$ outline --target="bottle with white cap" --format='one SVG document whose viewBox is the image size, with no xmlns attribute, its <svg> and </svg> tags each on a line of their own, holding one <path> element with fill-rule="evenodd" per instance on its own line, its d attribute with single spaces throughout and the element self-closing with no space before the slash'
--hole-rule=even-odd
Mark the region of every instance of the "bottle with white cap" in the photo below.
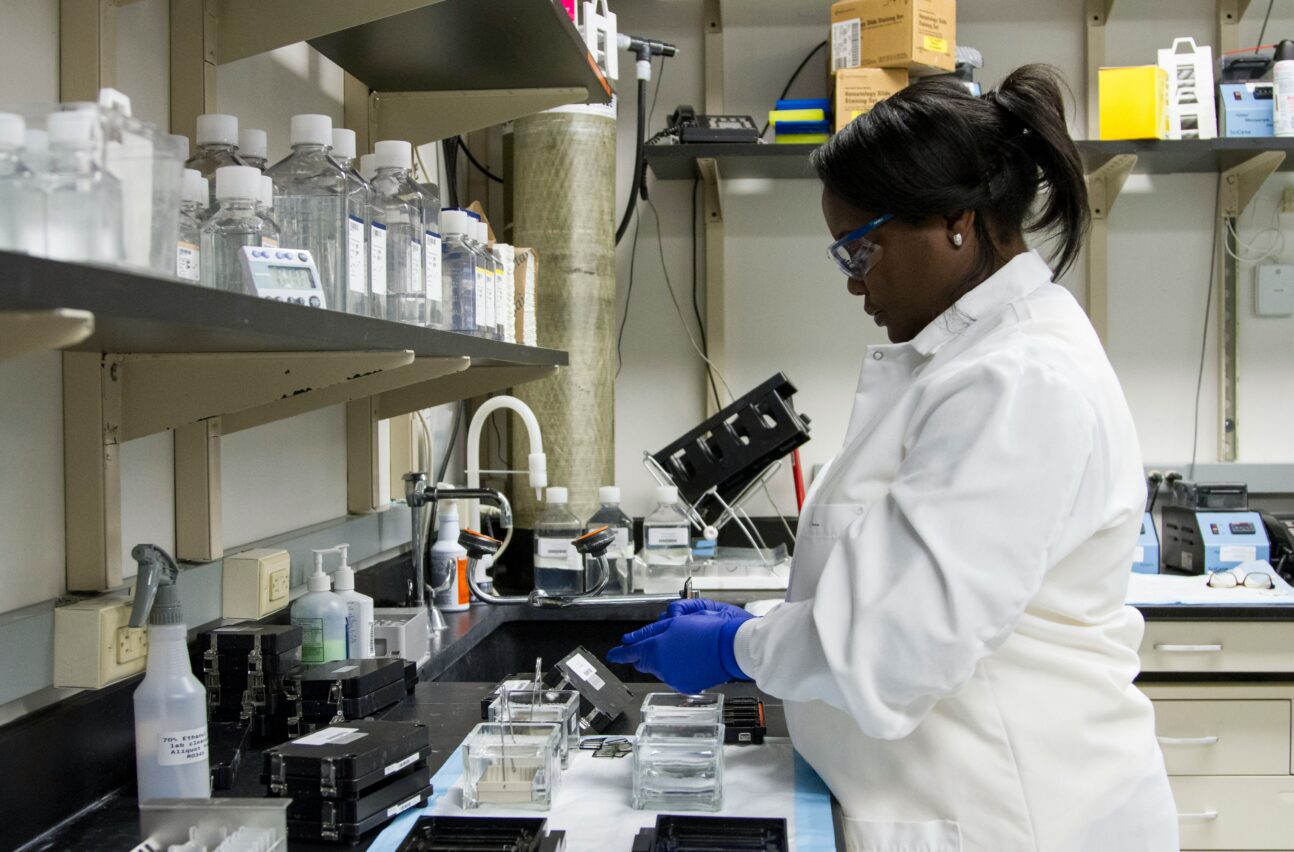
<svg viewBox="0 0 1294 852">
<path fill-rule="evenodd" d="M 345 308 L 347 312 L 360 315 L 372 315 L 369 248 L 369 234 L 372 218 L 372 188 L 355 167 L 356 136 L 354 131 L 346 128 L 334 128 L 332 132 L 332 157 L 346 172 L 346 227 L 347 301 Z"/>
<path fill-rule="evenodd" d="M 201 279 L 200 251 L 202 222 L 207 198 L 207 191 L 200 174 L 197 170 L 185 168 L 182 175 L 182 188 L 176 251 L 176 276 L 183 280 L 197 282 Z"/>
<path fill-rule="evenodd" d="M 11 113 L 0 113 L 0 250 L 24 252 L 40 255 L 44 253 L 44 196 L 40 191 L 36 176 L 25 160 L 24 146 L 26 134 L 25 121 L 21 116 Z"/>
<path fill-rule="evenodd" d="M 584 592 L 585 586 L 582 559 L 572 543 L 583 534 L 582 523 L 568 508 L 568 490 L 563 487 L 548 487 L 546 507 L 536 520 L 534 531 L 534 588 L 552 594 L 568 594 Z"/>
<path fill-rule="evenodd" d="M 49 149 L 48 133 L 42 129 L 28 127 L 24 134 L 24 142 L 23 151 L 25 164 L 37 175 L 48 170 Z"/>
<path fill-rule="evenodd" d="M 423 326 L 426 321 L 426 302 L 425 271 L 422 261 L 422 198 L 412 188 L 408 176 L 412 163 L 411 143 L 395 140 L 384 140 L 376 143 L 374 150 L 376 171 L 372 184 L 377 215 L 385 228 L 386 288 L 387 293 L 385 318 Z"/>
<path fill-rule="evenodd" d="M 267 158 L 268 136 L 266 130 L 253 128 L 243 128 L 238 130 L 237 154 L 245 164 L 264 171 L 267 164 Z"/>
<path fill-rule="evenodd" d="M 239 135 L 238 120 L 236 116 L 223 114 L 204 114 L 197 117 L 195 138 L 196 149 L 186 162 L 185 167 L 194 169 L 211 182 L 212 193 L 208 203 L 208 209 L 215 210 L 217 205 L 214 193 L 215 171 L 221 167 L 233 165 L 247 165 L 238 154 L 238 139 Z"/>
<path fill-rule="evenodd" d="M 489 297 L 491 301 L 488 309 L 492 339 L 503 340 L 503 301 L 502 297 L 503 279 L 503 271 L 502 264 L 490 241 L 489 224 L 482 219 L 478 219 L 476 224 L 477 240 L 486 262 L 490 285 Z"/>
<path fill-rule="evenodd" d="M 481 241 L 481 231 L 482 223 L 478 215 L 471 211 L 467 211 L 467 243 L 474 255 L 476 266 L 475 316 L 476 324 L 475 335 L 493 339 L 495 335 L 493 272 L 492 263 Z"/>
<path fill-rule="evenodd" d="M 589 519 L 585 526 L 585 533 L 604 527 L 610 527 L 615 533 L 615 544 L 607 551 L 606 561 L 611 574 L 604 588 L 604 594 L 628 594 L 631 590 L 629 570 L 634 553 L 633 520 L 620 508 L 621 493 L 619 488 L 614 486 L 602 486 L 598 490 L 600 506 Z M 591 583 L 596 580 L 591 559 L 586 561 L 586 575 Z"/>
<path fill-rule="evenodd" d="M 324 557 L 331 552 L 336 552 L 334 548 L 313 550 L 313 572 L 307 580 L 307 593 L 293 603 L 290 610 L 290 622 L 302 628 L 301 662 L 311 664 L 346 659 L 347 647 L 346 629 L 348 612 L 344 600 L 332 590 L 332 579 L 324 570 Z"/>
<path fill-rule="evenodd" d="M 117 178 L 100 167 L 97 138 L 99 117 L 95 112 L 75 110 L 50 113 L 46 121 L 49 143 L 49 163 L 42 182 L 46 200 L 45 254 L 60 260 L 116 263 L 124 257 L 122 211 L 122 188 Z"/>
<path fill-rule="evenodd" d="M 273 225 L 258 212 L 263 191 L 260 172 L 251 166 L 224 166 L 216 171 L 216 194 L 220 204 L 201 229 L 201 281 L 202 285 L 233 292 L 246 292 L 239 250 L 244 247 L 261 247 L 265 236 L 273 237 Z"/>
<path fill-rule="evenodd" d="M 442 269 L 443 255 L 442 210 L 438 179 L 438 160 L 432 158 L 428 161 L 418 156 L 417 161 L 423 172 L 423 180 L 413 184 L 423 198 L 423 220 L 424 234 L 423 257 L 428 303 L 428 327 L 440 329 L 449 329 L 452 321 L 452 309 L 450 303 L 450 294 L 445 290 Z"/>
<path fill-rule="evenodd" d="M 502 278 L 498 292 L 500 299 L 498 311 L 501 322 L 502 340 L 513 343 L 517 342 L 515 333 L 516 325 L 515 250 L 510 244 L 496 242 L 492 248 L 502 267 Z"/>
<path fill-rule="evenodd" d="M 341 544 L 329 550 L 339 553 L 340 565 L 333 575 L 334 592 L 347 608 L 346 633 L 346 659 L 367 659 L 375 657 L 374 628 L 374 604 L 372 598 L 355 590 L 354 571 L 348 562 L 348 544 Z"/>
<path fill-rule="evenodd" d="M 691 560 L 690 539 L 690 525 L 687 513 L 679 501 L 678 489 L 673 486 L 658 486 L 655 493 L 657 508 L 645 518 L 643 526 L 644 536 L 643 558 L 647 565 L 647 576 L 649 581 L 654 578 L 666 577 L 670 579 L 681 578 L 686 574 L 686 567 Z"/>
<path fill-rule="evenodd" d="M 258 199 L 257 212 L 266 223 L 261 233 L 261 246 L 275 248 L 279 247 L 281 239 L 281 227 L 274 215 L 274 194 L 273 181 L 269 176 L 262 174 L 259 179 L 260 189 L 260 195 Z"/>
<path fill-rule="evenodd" d="M 316 265 L 328 308 L 344 310 L 347 303 L 346 222 L 346 173 L 330 155 L 332 139 L 332 120 L 328 115 L 303 114 L 293 116 L 290 125 L 291 154 L 265 171 L 273 179 L 275 190 L 275 208 L 283 247 L 309 251 Z"/>
<path fill-rule="evenodd" d="M 446 209 L 441 213 L 442 245 L 442 281 L 446 299 L 448 328 L 452 331 L 475 334 L 477 329 L 475 317 L 477 256 L 468 243 L 467 234 L 469 218 L 465 210 L 457 209 Z"/>
</svg>

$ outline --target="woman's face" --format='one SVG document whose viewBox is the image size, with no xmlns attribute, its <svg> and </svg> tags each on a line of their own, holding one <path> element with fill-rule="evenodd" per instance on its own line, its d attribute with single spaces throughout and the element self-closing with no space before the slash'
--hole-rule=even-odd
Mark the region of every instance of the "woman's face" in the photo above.
<svg viewBox="0 0 1294 852">
<path fill-rule="evenodd" d="M 864 280 L 849 278 L 847 287 L 850 293 L 864 297 L 864 309 L 878 325 L 884 327 L 892 343 L 907 342 L 951 305 L 958 295 L 959 284 L 969 277 L 976 247 L 969 213 L 954 220 L 935 215 L 915 225 L 894 218 L 869 233 L 866 238 L 881 247 L 883 253 Z M 890 210 L 860 210 L 824 187 L 822 198 L 823 215 L 833 240 L 839 239 Z M 962 234 L 962 246 L 953 246 L 953 233 Z"/>
</svg>

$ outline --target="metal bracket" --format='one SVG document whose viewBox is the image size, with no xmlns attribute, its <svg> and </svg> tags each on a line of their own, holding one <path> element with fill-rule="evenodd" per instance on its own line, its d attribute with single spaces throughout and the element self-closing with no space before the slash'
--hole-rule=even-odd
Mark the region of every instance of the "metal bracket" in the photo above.
<svg viewBox="0 0 1294 852">
<path fill-rule="evenodd" d="M 373 92 L 370 96 L 370 126 L 374 139 L 411 139 L 416 144 L 463 134 L 555 107 L 587 102 L 591 94 L 585 87 L 409 92 Z"/>
<path fill-rule="evenodd" d="M 1223 171 L 1220 176 L 1221 209 L 1224 216 L 1238 217 L 1252 200 L 1263 184 L 1285 159 L 1285 153 L 1281 151 L 1263 151 L 1236 165 Z"/>
<path fill-rule="evenodd" d="M 59 72 L 60 100 L 97 102 L 99 88 L 116 85 L 116 8 L 118 4 L 112 0 L 59 0 Z"/>
<path fill-rule="evenodd" d="M 219 14 L 219 50 L 217 56 L 220 65 L 274 50 L 280 47 L 311 39 L 431 5 L 442 0 L 366 0 L 362 3 L 351 0 L 276 0 L 272 4 L 260 0 L 218 0 Z"/>
<path fill-rule="evenodd" d="M 0 311 L 0 360 L 17 357 L 31 352 L 62 348 L 74 345 L 90 336 L 94 328 L 94 315 L 87 311 L 71 309 L 56 309 L 41 311 Z"/>
<path fill-rule="evenodd" d="M 1219 55 L 1239 48 L 1239 25 L 1242 18 L 1250 4 L 1251 0 L 1219 0 L 1218 4 L 1219 44 Z"/>
<path fill-rule="evenodd" d="M 1108 216 L 1128 176 L 1136 166 L 1137 157 L 1131 154 L 1120 154 L 1112 157 L 1086 176 L 1091 227 L 1088 242 L 1087 293 L 1087 310 L 1093 326 L 1102 342 L 1106 341 L 1108 333 L 1109 311 L 1108 287 L 1109 283 Z"/>
<path fill-rule="evenodd" d="M 1106 34 L 1105 27 L 1115 0 L 1085 0 L 1085 50 L 1087 70 L 1087 138 L 1099 138 L 1099 68 L 1105 64 L 1106 50 Z"/>
<path fill-rule="evenodd" d="M 722 7 L 722 0 L 705 0 L 703 13 L 704 19 L 704 102 L 706 114 L 717 115 L 724 113 L 724 49 Z"/>
<path fill-rule="evenodd" d="M 1128 176 L 1135 167 L 1138 158 L 1133 154 L 1118 154 L 1111 157 L 1095 170 L 1086 176 L 1089 200 L 1089 207 L 1092 218 L 1106 218 L 1118 197 Z"/>
</svg>

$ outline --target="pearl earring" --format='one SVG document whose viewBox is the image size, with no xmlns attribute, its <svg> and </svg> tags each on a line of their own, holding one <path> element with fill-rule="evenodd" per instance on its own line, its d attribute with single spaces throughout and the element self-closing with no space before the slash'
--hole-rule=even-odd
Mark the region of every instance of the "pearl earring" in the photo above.
<svg viewBox="0 0 1294 852">
<path fill-rule="evenodd" d="M 952 237 L 952 242 L 955 247 L 960 248 L 963 243 L 963 236 L 959 233 L 955 233 Z"/>
</svg>

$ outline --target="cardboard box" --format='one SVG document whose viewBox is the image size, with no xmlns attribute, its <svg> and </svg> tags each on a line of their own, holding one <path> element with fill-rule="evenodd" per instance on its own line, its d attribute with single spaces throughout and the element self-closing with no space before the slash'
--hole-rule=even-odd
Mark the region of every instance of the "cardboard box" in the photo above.
<svg viewBox="0 0 1294 852">
<path fill-rule="evenodd" d="M 915 76 L 955 71 L 956 0 L 841 0 L 832 5 L 830 44 L 832 72 L 853 68 L 902 68 Z"/>
<path fill-rule="evenodd" d="M 536 320 L 537 322 L 537 298 L 538 262 L 537 253 L 531 248 L 515 247 L 515 303 L 516 341 L 522 345 L 538 346 Z"/>
<path fill-rule="evenodd" d="M 1273 109 L 1274 105 L 1274 84 L 1270 82 L 1251 81 L 1238 83 L 1224 83 L 1219 86 L 1221 132 L 1224 137 L 1270 137 L 1274 135 Z"/>
<path fill-rule="evenodd" d="M 1169 129 L 1167 105 L 1168 75 L 1163 68 L 1156 66 L 1131 66 L 1099 69 L 1099 139 L 1107 140 L 1167 138 Z"/>
<path fill-rule="evenodd" d="M 878 102 L 887 98 L 906 87 L 909 81 L 908 71 L 899 69 L 855 68 L 841 70 L 835 75 L 834 88 L 834 131 L 839 132 L 854 118 L 871 110 Z"/>
</svg>

